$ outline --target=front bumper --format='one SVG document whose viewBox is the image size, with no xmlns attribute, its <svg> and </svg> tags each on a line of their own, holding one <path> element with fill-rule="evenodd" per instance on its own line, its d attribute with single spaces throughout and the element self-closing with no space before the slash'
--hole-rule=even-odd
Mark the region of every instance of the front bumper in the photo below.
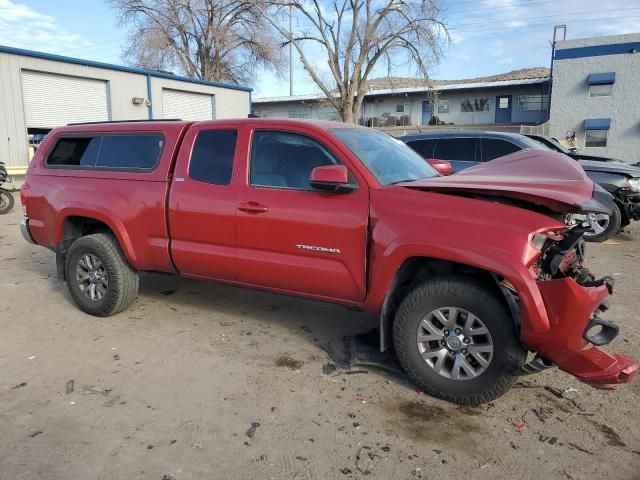
<svg viewBox="0 0 640 480">
<path fill-rule="evenodd" d="M 574 376 L 579 380 L 597 388 L 613 388 L 616 384 L 627 383 L 638 373 L 640 366 L 630 358 L 624 355 L 613 355 L 590 343 L 584 338 L 594 314 L 602 304 L 609 293 L 610 286 L 606 284 L 587 287 L 579 285 L 571 277 L 537 282 L 546 308 L 549 320 L 549 328 L 543 331 L 529 331 L 523 328 L 521 335 L 522 341 L 540 356 L 555 363 L 560 369 Z"/>
<path fill-rule="evenodd" d="M 23 218 L 20 223 L 20 228 L 23 238 L 28 242 L 32 244 L 36 244 L 36 243 L 31 235 L 29 228 L 28 222 L 29 218 Z"/>
</svg>

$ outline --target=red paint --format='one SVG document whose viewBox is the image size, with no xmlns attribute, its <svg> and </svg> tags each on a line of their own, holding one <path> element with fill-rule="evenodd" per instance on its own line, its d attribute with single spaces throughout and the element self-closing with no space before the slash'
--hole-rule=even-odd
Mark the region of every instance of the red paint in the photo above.
<svg viewBox="0 0 640 480">
<path fill-rule="evenodd" d="M 317 167 L 312 170 L 310 177 L 310 182 L 315 183 L 344 184 L 348 183 L 348 169 L 343 165 L 331 165 L 327 166 Z"/>
<path fill-rule="evenodd" d="M 31 232 L 36 242 L 53 250 L 62 239 L 65 220 L 70 216 L 83 216 L 103 222 L 113 231 L 130 263 L 138 269 L 170 272 L 353 305 L 372 312 L 379 312 L 401 264 L 414 257 L 436 258 L 466 264 L 500 275 L 511 282 L 520 295 L 522 340 L 532 349 L 557 363 L 562 369 L 591 384 L 608 384 L 629 381 L 638 367 L 627 357 L 609 355 L 599 348 L 585 349 L 581 335 L 590 315 L 606 295 L 606 288 L 581 288 L 571 279 L 537 282 L 530 270 L 540 254 L 530 243 L 533 233 L 562 230 L 564 225 L 549 217 L 526 209 L 444 193 L 461 191 L 499 194 L 539 203 L 563 213 L 591 199 L 593 184 L 572 161 L 544 152 L 521 152 L 464 171 L 456 175 L 397 185 L 381 186 L 365 166 L 329 131 L 334 128 L 361 128 L 337 123 L 263 119 L 243 119 L 200 123 L 172 122 L 91 125 L 59 128 L 49 134 L 30 165 L 22 198 L 27 207 Z M 248 168 L 252 134 L 257 128 L 300 133 L 314 138 L 347 168 L 318 168 L 312 176 L 324 181 L 346 180 L 358 184 L 356 189 L 347 194 L 250 186 Z M 165 146 L 158 167 L 150 173 L 45 168 L 42 158 L 62 133 L 113 132 L 158 131 L 165 135 Z M 218 128 L 238 130 L 233 175 L 229 185 L 214 185 L 189 179 L 188 162 L 197 132 Z"/>
</svg>

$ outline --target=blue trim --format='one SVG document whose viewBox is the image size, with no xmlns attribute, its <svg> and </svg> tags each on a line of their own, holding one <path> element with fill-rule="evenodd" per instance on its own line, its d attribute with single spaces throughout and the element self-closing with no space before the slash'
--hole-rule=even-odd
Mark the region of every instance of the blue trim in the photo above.
<svg viewBox="0 0 640 480">
<path fill-rule="evenodd" d="M 623 54 L 629 54 L 634 52 L 640 52 L 640 42 L 631 42 L 627 43 L 589 46 L 555 50 L 554 59 L 557 60 L 601 56 Z"/>
<path fill-rule="evenodd" d="M 609 130 L 610 128 L 611 118 L 597 118 L 595 119 L 585 119 L 582 127 L 586 130 Z"/>
<path fill-rule="evenodd" d="M 81 59 L 17 48 L 0 45 L 0 53 L 5 53 L 25 56 L 53 61 L 68 63 L 123 72 L 138 74 L 197 84 L 251 92 L 251 88 L 234 84 L 221 82 L 207 81 L 155 71 L 132 67 L 128 67 Z"/>
<path fill-rule="evenodd" d="M 150 73 L 146 75 L 147 91 L 147 97 L 148 105 L 147 103 L 148 115 L 148 119 L 150 120 L 154 119 L 153 118 L 152 92 L 151 77 Z"/>
<path fill-rule="evenodd" d="M 595 73 L 589 75 L 587 81 L 589 85 L 606 85 L 615 83 L 615 76 L 616 76 L 615 72 L 609 72 L 605 73 Z"/>
</svg>

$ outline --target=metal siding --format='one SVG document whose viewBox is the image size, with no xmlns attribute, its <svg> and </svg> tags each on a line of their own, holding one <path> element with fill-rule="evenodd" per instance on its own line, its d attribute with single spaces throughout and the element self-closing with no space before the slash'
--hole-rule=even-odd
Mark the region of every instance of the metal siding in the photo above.
<svg viewBox="0 0 640 480">
<path fill-rule="evenodd" d="M 26 122 L 27 128 L 53 128 L 66 125 L 67 123 L 109 121 L 109 112 L 107 86 L 106 81 L 23 70 L 21 75 Z"/>
<path fill-rule="evenodd" d="M 214 119 L 213 108 L 213 102 L 212 95 L 167 89 L 163 89 L 162 94 L 163 118 L 168 119 L 178 118 L 184 120 L 191 120 L 195 121 L 210 120 Z"/>
</svg>

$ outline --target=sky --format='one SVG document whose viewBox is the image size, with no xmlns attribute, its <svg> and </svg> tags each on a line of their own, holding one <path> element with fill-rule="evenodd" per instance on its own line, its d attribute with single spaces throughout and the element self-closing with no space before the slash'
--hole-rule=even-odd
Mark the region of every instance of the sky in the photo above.
<svg viewBox="0 0 640 480">
<path fill-rule="evenodd" d="M 640 32 L 640 2 L 635 0 L 560 0 L 439 0 L 443 7 L 442 18 L 447 26 L 451 40 L 443 48 L 443 60 L 431 68 L 430 77 L 436 79 L 458 79 L 497 74 L 516 69 L 549 65 L 553 25 L 566 24 L 567 39 Z M 118 24 L 115 12 L 106 0 L 0 0 L 0 45 L 9 46 L 116 64 L 126 64 L 121 51 L 127 44 L 127 27 Z M 254 97 L 289 95 L 288 68 L 280 77 L 270 72 L 261 72 L 254 87 Z M 315 93 L 320 91 L 302 69 L 299 59 L 294 58 L 294 95 Z M 327 69 L 326 60 L 318 53 L 311 52 L 311 60 L 320 70 Z M 395 76 L 411 76 L 417 73 L 408 68 L 399 68 L 390 73 Z M 386 74 L 385 70 L 376 72 L 378 76 Z"/>
</svg>

